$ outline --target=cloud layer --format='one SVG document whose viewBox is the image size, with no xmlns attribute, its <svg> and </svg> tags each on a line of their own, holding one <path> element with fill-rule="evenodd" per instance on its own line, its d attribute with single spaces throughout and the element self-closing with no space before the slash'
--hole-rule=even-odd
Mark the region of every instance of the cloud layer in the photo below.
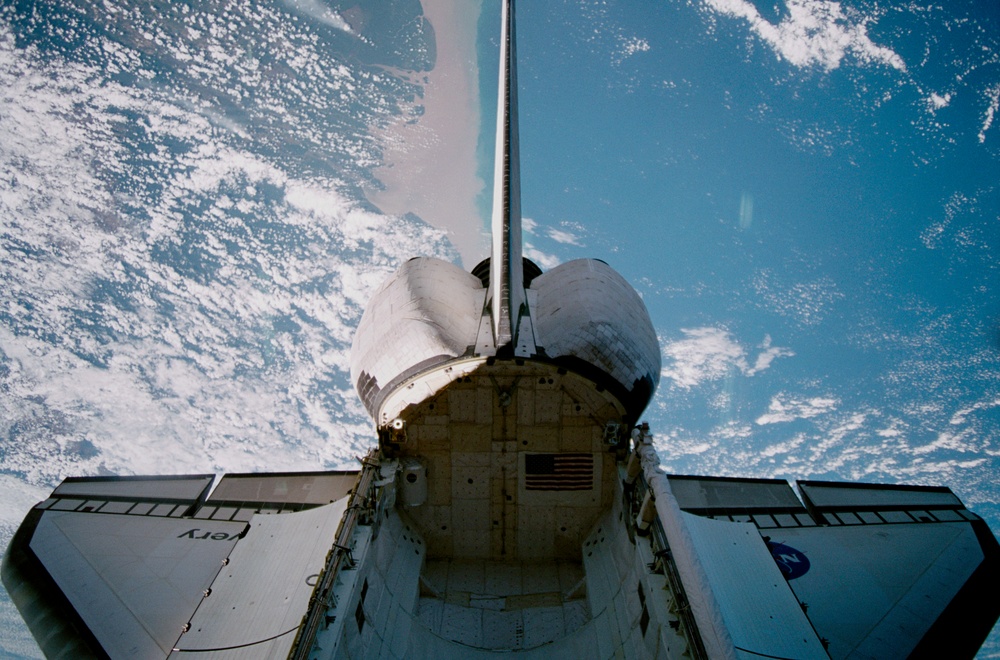
<svg viewBox="0 0 1000 660">
<path fill-rule="evenodd" d="M 738 342 L 727 330 L 717 327 L 682 329 L 683 339 L 663 342 L 664 366 L 660 375 L 677 387 L 691 389 L 703 383 L 720 379 L 735 372 L 749 377 L 769 368 L 777 357 L 792 357 L 795 353 L 788 348 L 771 346 L 771 337 L 767 336 L 756 348 L 756 354 L 751 365 L 749 358 L 750 351 Z"/>
<path fill-rule="evenodd" d="M 718 13 L 748 21 L 754 34 L 772 48 L 778 56 L 798 67 L 816 66 L 828 70 L 836 69 L 850 56 L 862 64 L 879 64 L 901 71 L 906 71 L 906 66 L 901 57 L 890 49 L 876 44 L 868 36 L 867 25 L 870 19 L 843 7 L 842 3 L 825 0 L 786 0 L 784 17 L 777 23 L 771 23 L 764 19 L 754 5 L 746 0 L 706 0 L 707 5 Z"/>
</svg>

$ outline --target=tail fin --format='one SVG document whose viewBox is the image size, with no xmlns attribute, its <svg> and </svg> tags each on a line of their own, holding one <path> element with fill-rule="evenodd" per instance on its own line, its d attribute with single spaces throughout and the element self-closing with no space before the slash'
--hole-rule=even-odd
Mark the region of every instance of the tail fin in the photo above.
<svg viewBox="0 0 1000 660">
<path fill-rule="evenodd" d="M 492 248 L 489 286 L 494 340 L 497 349 L 510 344 L 517 355 L 532 355 L 535 351 L 524 284 L 521 227 L 515 28 L 513 0 L 504 0 L 502 14 L 501 48 L 495 157 L 492 220 Z"/>
</svg>

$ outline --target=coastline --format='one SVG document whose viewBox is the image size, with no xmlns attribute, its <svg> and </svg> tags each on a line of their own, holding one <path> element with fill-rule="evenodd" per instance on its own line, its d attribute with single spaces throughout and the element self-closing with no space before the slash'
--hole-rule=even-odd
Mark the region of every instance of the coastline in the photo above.
<svg viewBox="0 0 1000 660">
<path fill-rule="evenodd" d="M 423 107 L 423 113 L 416 122 L 403 117 L 383 132 L 384 163 L 373 172 L 386 189 L 367 191 L 368 199 L 384 213 L 398 215 L 413 213 L 434 227 L 445 230 L 467 269 L 486 256 L 489 246 L 486 237 L 486 220 L 480 216 L 476 198 L 487 185 L 478 174 L 477 149 L 481 120 L 476 42 L 481 3 L 454 3 L 449 0 L 421 0 L 425 17 L 433 27 L 437 41 L 435 67 L 425 74 L 424 97 L 416 103 Z"/>
</svg>

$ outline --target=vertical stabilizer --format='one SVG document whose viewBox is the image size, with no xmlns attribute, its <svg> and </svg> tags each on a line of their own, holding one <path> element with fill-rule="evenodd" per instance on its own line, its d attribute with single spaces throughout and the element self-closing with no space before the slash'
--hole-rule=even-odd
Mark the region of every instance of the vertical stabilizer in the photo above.
<svg viewBox="0 0 1000 660">
<path fill-rule="evenodd" d="M 534 352 L 534 340 L 526 342 L 526 336 L 519 337 L 523 318 L 527 335 L 531 334 L 523 274 L 520 195 L 515 28 L 513 0 L 505 0 L 503 4 L 499 80 L 492 219 L 492 248 L 490 278 L 491 309 L 494 339 L 497 349 L 512 344 L 517 354 L 530 354 Z"/>
</svg>

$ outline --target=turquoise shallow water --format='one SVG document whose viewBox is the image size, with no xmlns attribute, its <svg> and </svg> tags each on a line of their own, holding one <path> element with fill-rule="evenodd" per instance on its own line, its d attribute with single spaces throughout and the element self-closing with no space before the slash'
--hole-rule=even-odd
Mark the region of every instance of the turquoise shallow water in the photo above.
<svg viewBox="0 0 1000 660">
<path fill-rule="evenodd" d="M 487 7 L 481 13 L 478 27 L 477 48 L 477 55 L 480 74 L 479 81 L 479 92 L 481 108 L 481 128 L 479 141 L 477 147 L 477 160 L 479 164 L 479 175 L 484 181 L 491 182 L 495 149 L 495 137 L 498 71 L 499 63 L 499 40 L 498 33 L 501 19 Z M 489 182 L 477 202 L 484 222 L 488 225 L 492 207 L 492 188 Z"/>
</svg>

